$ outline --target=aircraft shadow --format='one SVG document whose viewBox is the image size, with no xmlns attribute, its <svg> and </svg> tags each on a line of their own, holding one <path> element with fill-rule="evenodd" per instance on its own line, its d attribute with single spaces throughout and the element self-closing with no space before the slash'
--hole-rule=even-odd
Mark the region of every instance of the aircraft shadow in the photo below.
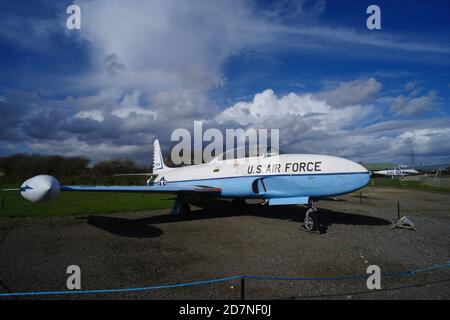
<svg viewBox="0 0 450 320">
<path fill-rule="evenodd" d="M 95 227 L 113 234 L 120 236 L 126 237 L 147 238 L 157 237 L 162 235 L 163 231 L 159 228 L 145 222 L 140 219 L 130 219 L 115 217 L 101 216 L 91 215 L 86 218 L 88 224 Z"/>
<path fill-rule="evenodd" d="M 203 200 L 189 199 L 190 204 L 201 208 L 196 210 L 192 210 L 191 214 L 186 218 L 175 217 L 168 214 L 157 215 L 144 218 L 135 219 L 131 219 L 116 217 L 92 215 L 87 217 L 87 223 L 91 225 L 116 235 L 130 237 L 158 237 L 164 232 L 154 225 L 185 221 L 200 220 L 236 216 L 255 216 L 273 219 L 287 220 L 302 223 L 304 219 L 307 209 L 301 206 L 262 206 L 258 204 L 247 204 L 243 210 L 232 209 L 230 201 L 219 199 L 213 201 L 208 200 L 205 204 Z M 388 220 L 376 217 L 359 214 L 346 213 L 324 209 L 319 207 L 320 227 L 320 233 L 326 233 L 329 227 L 335 224 L 353 225 L 384 226 L 392 224 Z"/>
</svg>

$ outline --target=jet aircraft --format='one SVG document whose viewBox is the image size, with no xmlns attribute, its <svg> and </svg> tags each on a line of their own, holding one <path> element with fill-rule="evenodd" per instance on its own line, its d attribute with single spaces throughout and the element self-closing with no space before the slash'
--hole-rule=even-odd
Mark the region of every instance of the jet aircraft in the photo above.
<svg viewBox="0 0 450 320">
<path fill-rule="evenodd" d="M 403 169 L 400 167 L 396 169 L 392 169 L 382 170 L 371 172 L 375 175 L 387 176 L 392 177 L 400 177 L 402 178 L 406 176 L 417 175 L 421 174 L 420 173 L 420 172 L 414 169 Z"/>
<path fill-rule="evenodd" d="M 55 198 L 61 192 L 165 192 L 177 194 L 177 198 L 170 214 L 178 216 L 187 216 L 190 212 L 188 201 L 189 195 L 198 194 L 210 197 L 232 198 L 234 206 L 241 206 L 245 204 L 245 199 L 263 199 L 266 205 L 307 205 L 308 209 L 304 219 L 303 229 L 307 231 L 316 231 L 319 227 L 319 219 L 315 202 L 323 198 L 333 197 L 353 192 L 363 187 L 369 182 L 370 174 L 367 169 L 357 163 L 340 157 L 314 154 L 281 154 L 270 152 L 266 152 L 262 154 L 247 154 L 245 158 L 227 157 L 229 151 L 219 156 L 207 163 L 175 168 L 169 167 L 164 163 L 159 142 L 155 139 L 153 154 L 153 172 L 143 175 L 151 176 L 146 185 L 138 186 L 72 186 L 60 185 L 56 178 L 48 175 L 39 175 L 24 181 L 20 188 L 21 196 L 33 202 L 42 202 Z"/>
<path fill-rule="evenodd" d="M 437 177 L 440 171 L 444 170 L 450 167 L 450 162 L 443 162 L 441 163 L 431 163 L 427 164 L 409 165 L 400 165 L 395 169 L 390 169 L 375 171 L 371 172 L 375 175 L 379 175 L 393 177 L 400 177 L 402 178 L 406 176 L 419 175 L 424 173 L 428 173 L 435 172 Z"/>
</svg>

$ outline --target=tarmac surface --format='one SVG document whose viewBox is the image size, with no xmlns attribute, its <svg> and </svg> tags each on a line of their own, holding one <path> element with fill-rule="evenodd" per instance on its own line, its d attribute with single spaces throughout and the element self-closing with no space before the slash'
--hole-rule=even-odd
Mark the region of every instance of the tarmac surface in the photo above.
<svg viewBox="0 0 450 320">
<path fill-rule="evenodd" d="M 337 201 L 327 200 L 318 203 L 322 227 L 319 235 L 299 230 L 306 211 L 302 206 L 265 207 L 250 203 L 243 212 L 235 212 L 227 201 L 220 200 L 205 208 L 194 207 L 190 217 L 184 220 L 170 216 L 168 210 L 88 216 L 15 218 L 0 218 L 0 292 L 66 291 L 66 267 L 75 264 L 81 268 L 82 290 L 141 287 L 189 282 L 240 275 L 286 277 L 327 277 L 365 275 L 368 265 L 378 265 L 382 272 L 401 272 L 450 262 L 450 194 L 400 189 L 367 187 L 362 192 L 362 197 L 356 194 L 339 197 Z M 245 299 L 450 299 L 450 268 L 425 272 L 399 278 L 381 278 L 382 290 L 368 290 L 365 280 L 325 281 L 278 281 L 245 279 Z M 83 294 L 5 298 L 1 299 L 240 299 L 240 279 L 226 282 L 140 292 Z M 391 228 L 397 216 L 397 201 L 400 202 L 401 215 L 407 215 L 415 224 L 417 231 Z"/>
</svg>

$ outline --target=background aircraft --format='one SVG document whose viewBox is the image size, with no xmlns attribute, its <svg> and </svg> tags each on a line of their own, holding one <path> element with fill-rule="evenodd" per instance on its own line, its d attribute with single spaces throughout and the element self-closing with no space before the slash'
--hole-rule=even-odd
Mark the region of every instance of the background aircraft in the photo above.
<svg viewBox="0 0 450 320">
<path fill-rule="evenodd" d="M 420 173 L 435 172 L 442 171 L 447 169 L 450 168 L 450 162 L 443 162 L 441 163 L 425 163 L 421 164 L 405 165 L 400 165 L 400 168 L 409 170 L 412 169 L 419 171 Z"/>
<path fill-rule="evenodd" d="M 387 176 L 394 177 L 400 177 L 402 178 L 406 176 L 419 175 L 425 173 L 436 173 L 436 176 L 441 171 L 446 169 L 450 167 L 450 162 L 443 162 L 441 163 L 431 163 L 427 164 L 409 165 L 399 165 L 399 167 L 395 169 L 390 169 L 375 171 L 372 172 L 372 174 L 377 175 Z"/>
<path fill-rule="evenodd" d="M 400 177 L 402 178 L 406 176 L 417 175 L 421 174 L 420 173 L 420 172 L 414 169 L 406 169 L 399 168 L 395 169 L 391 169 L 375 171 L 372 172 L 373 175 L 377 175 L 393 177 Z"/>
<path fill-rule="evenodd" d="M 245 204 L 245 199 L 251 198 L 264 199 L 267 205 L 308 205 L 309 208 L 304 219 L 304 230 L 313 231 L 319 229 L 319 222 L 316 208 L 314 202 L 320 199 L 353 192 L 363 187 L 368 183 L 370 176 L 366 168 L 355 162 L 338 157 L 324 155 L 306 154 L 277 154 L 269 153 L 250 155 L 244 158 L 230 157 L 230 153 L 235 156 L 235 150 L 228 151 L 208 163 L 177 168 L 169 168 L 164 164 L 159 143 L 156 139 L 154 143 L 153 166 L 153 173 L 144 173 L 151 176 L 146 185 L 142 186 L 67 186 L 61 185 L 53 176 L 41 175 L 28 179 L 21 185 L 20 192 L 23 197 L 33 202 L 41 202 L 56 198 L 60 191 L 105 192 L 162 192 L 177 193 L 177 198 L 171 213 L 178 216 L 186 216 L 191 211 L 186 198 L 191 194 L 200 194 L 213 197 L 222 197 L 233 198 L 233 204 L 235 208 Z"/>
</svg>

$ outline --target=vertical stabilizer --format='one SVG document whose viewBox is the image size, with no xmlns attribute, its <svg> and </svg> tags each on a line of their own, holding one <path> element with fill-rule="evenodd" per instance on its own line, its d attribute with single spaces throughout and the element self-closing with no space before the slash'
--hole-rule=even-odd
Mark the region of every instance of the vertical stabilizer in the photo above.
<svg viewBox="0 0 450 320">
<path fill-rule="evenodd" d="M 153 149 L 153 173 L 160 173 L 166 171 L 168 168 L 164 163 L 161 151 L 160 145 L 158 140 L 157 138 L 154 142 Z"/>
</svg>

